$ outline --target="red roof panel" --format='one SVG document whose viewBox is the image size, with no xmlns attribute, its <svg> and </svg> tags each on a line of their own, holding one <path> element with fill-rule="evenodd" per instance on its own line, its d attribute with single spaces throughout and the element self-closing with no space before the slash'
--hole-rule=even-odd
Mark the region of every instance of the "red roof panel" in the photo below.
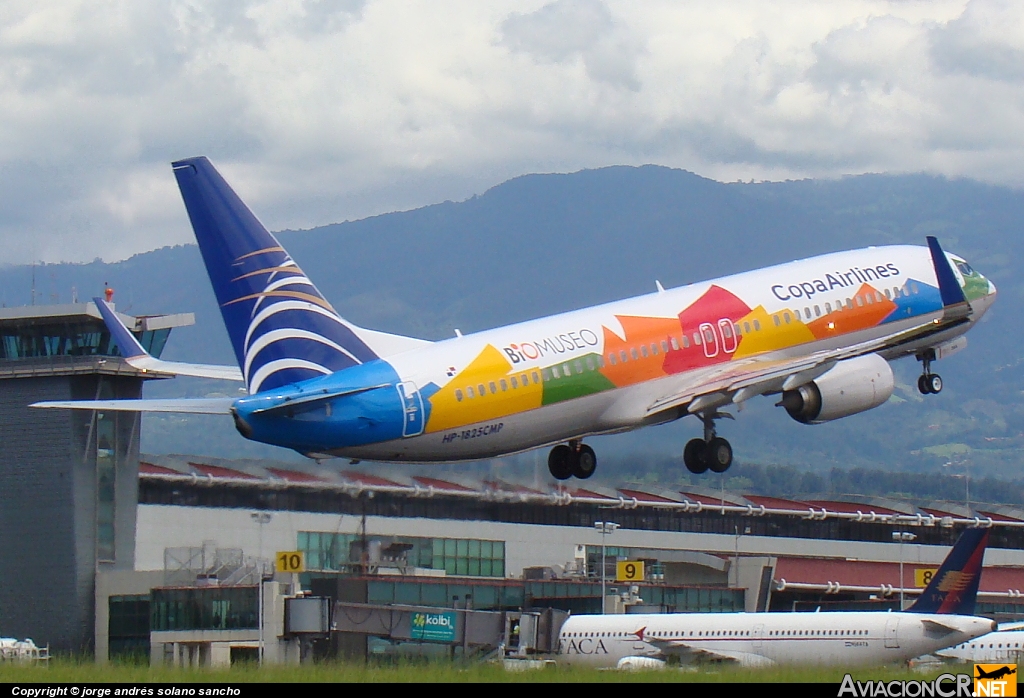
<svg viewBox="0 0 1024 698">
<path fill-rule="evenodd" d="M 639 501 L 655 503 L 680 503 L 679 500 L 675 500 L 662 496 L 637 490 L 625 489 L 620 488 L 618 491 L 627 498 L 634 498 Z"/>
<path fill-rule="evenodd" d="M 774 574 L 774 579 L 795 583 L 825 584 L 832 581 L 847 585 L 875 587 L 884 584 L 899 587 L 899 563 L 812 558 L 779 557 Z M 985 567 L 981 579 L 981 591 L 1004 592 L 1010 589 L 1024 589 L 1024 568 L 998 567 Z M 915 586 L 915 569 L 936 569 L 940 565 L 905 561 L 904 566 L 904 586 L 909 589 Z"/>
<path fill-rule="evenodd" d="M 314 475 L 298 471 L 288 470 L 268 467 L 266 470 L 276 477 L 290 482 L 307 483 L 322 483 L 327 481 Z"/>
<path fill-rule="evenodd" d="M 190 462 L 189 465 L 201 475 L 216 478 L 230 478 L 239 479 L 258 480 L 263 479 L 256 476 L 236 470 L 219 466 Z"/>
<path fill-rule="evenodd" d="M 140 462 L 139 467 L 139 472 L 147 474 L 171 475 L 184 476 L 187 474 L 185 474 L 170 468 L 145 462 Z"/>
<path fill-rule="evenodd" d="M 764 507 L 770 509 L 778 509 L 798 511 L 805 511 L 809 509 L 811 505 L 803 502 L 774 497 L 757 495 L 745 495 L 745 498 L 755 505 Z"/>
<path fill-rule="evenodd" d="M 384 478 L 355 471 L 344 471 L 340 474 L 348 480 L 361 484 L 369 486 L 406 487 L 406 486 L 396 482 Z"/>
<path fill-rule="evenodd" d="M 874 504 L 824 500 L 809 500 L 805 503 L 818 509 L 824 508 L 829 511 L 847 513 L 857 513 L 858 511 L 867 514 L 873 512 L 877 514 L 891 515 L 893 514 L 902 515 L 902 512 Z"/>
</svg>

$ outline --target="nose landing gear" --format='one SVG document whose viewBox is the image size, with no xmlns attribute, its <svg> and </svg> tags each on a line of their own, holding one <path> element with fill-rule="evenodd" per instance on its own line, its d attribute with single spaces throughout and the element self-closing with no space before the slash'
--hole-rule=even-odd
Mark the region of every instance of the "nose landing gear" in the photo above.
<svg viewBox="0 0 1024 698">
<path fill-rule="evenodd" d="M 925 395 L 932 394 L 937 394 L 942 391 L 943 383 L 942 378 L 937 374 L 931 373 L 931 363 L 935 358 L 935 350 L 929 349 L 924 353 L 919 355 L 918 359 L 922 362 L 923 372 L 918 381 L 918 388 L 920 393 Z"/>
<path fill-rule="evenodd" d="M 723 473 L 731 466 L 733 459 L 733 452 L 730 443 L 725 439 L 716 435 L 715 426 L 715 420 L 721 418 L 733 419 L 731 414 L 718 412 L 707 411 L 699 415 L 704 425 L 704 439 L 696 438 L 689 441 L 684 448 L 683 457 L 685 466 L 691 473 L 701 474 L 709 470 L 716 473 Z"/>
<path fill-rule="evenodd" d="M 560 480 L 566 480 L 572 477 L 580 479 L 587 479 L 593 475 L 596 470 L 596 455 L 593 449 L 579 440 L 575 439 L 570 441 L 568 445 L 560 445 L 553 448 L 550 453 L 548 461 L 549 471 L 554 478 Z"/>
</svg>

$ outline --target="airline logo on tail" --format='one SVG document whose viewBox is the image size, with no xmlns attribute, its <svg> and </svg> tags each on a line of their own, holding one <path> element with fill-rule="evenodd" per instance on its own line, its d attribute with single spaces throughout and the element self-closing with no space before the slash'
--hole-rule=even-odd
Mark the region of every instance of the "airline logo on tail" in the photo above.
<svg viewBox="0 0 1024 698">
<path fill-rule="evenodd" d="M 339 316 L 269 231 L 256 218 L 204 156 L 175 162 L 173 168 L 228 332 L 250 393 L 271 389 L 322 376 L 378 358 Z"/>
<path fill-rule="evenodd" d="M 974 615 L 975 604 L 981 575 L 983 558 L 990 531 L 986 528 L 971 528 L 964 531 L 941 566 L 917 601 L 907 610 L 911 612 L 966 615 Z"/>
</svg>

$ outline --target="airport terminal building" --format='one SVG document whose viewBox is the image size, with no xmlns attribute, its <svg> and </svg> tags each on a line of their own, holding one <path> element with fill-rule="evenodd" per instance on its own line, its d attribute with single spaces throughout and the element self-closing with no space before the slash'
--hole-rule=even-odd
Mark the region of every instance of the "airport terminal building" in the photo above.
<svg viewBox="0 0 1024 698">
<path fill-rule="evenodd" d="M 909 606 L 965 526 L 992 527 L 977 611 L 1000 621 L 1024 619 L 1024 512 L 1006 508 L 856 498 L 802 501 L 701 489 L 666 491 L 621 487 L 438 477 L 430 467 L 404 472 L 341 460 L 293 463 L 140 455 L 138 416 L 28 409 L 35 400 L 139 396 L 145 380 L 162 377 L 133 369 L 120 359 L 92 303 L 0 311 L 0 404 L 3 547 L 7 564 L 0 573 L 0 636 L 32 639 L 58 653 L 94 653 L 97 660 L 144 655 L 152 662 L 221 664 L 262 655 L 265 661 L 298 661 L 307 656 L 363 657 L 398 652 L 470 652 L 477 632 L 480 648 L 507 641 L 507 617 L 524 613 L 548 630 L 566 613 L 794 611 L 899 607 L 901 592 Z M 410 625 L 402 609 L 457 609 L 460 637 L 429 637 Z M 191 315 L 121 318 L 156 356 L 172 327 L 191 324 Z M 298 571 L 276 571 L 281 552 L 302 553 Z"/>
</svg>

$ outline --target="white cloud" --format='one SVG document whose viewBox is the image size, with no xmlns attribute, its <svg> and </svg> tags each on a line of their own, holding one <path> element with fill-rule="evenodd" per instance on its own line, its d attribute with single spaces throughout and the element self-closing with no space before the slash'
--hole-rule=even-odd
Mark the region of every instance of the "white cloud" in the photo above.
<svg viewBox="0 0 1024 698">
<path fill-rule="evenodd" d="M 0 5 L 0 236 L 7 261 L 113 258 L 192 239 L 168 163 L 175 158 L 207 153 L 270 228 L 305 227 L 471 195 L 518 173 L 652 162 L 690 169 L 719 179 L 829 176 L 868 171 L 926 171 L 1024 184 L 1024 144 L 1019 126 L 1024 110 L 1024 5 L 990 0 L 923 2 L 862 1 L 681 3 L 672 1 L 569 0 L 478 3 L 470 0 L 165 0 L 9 1 Z"/>
</svg>

